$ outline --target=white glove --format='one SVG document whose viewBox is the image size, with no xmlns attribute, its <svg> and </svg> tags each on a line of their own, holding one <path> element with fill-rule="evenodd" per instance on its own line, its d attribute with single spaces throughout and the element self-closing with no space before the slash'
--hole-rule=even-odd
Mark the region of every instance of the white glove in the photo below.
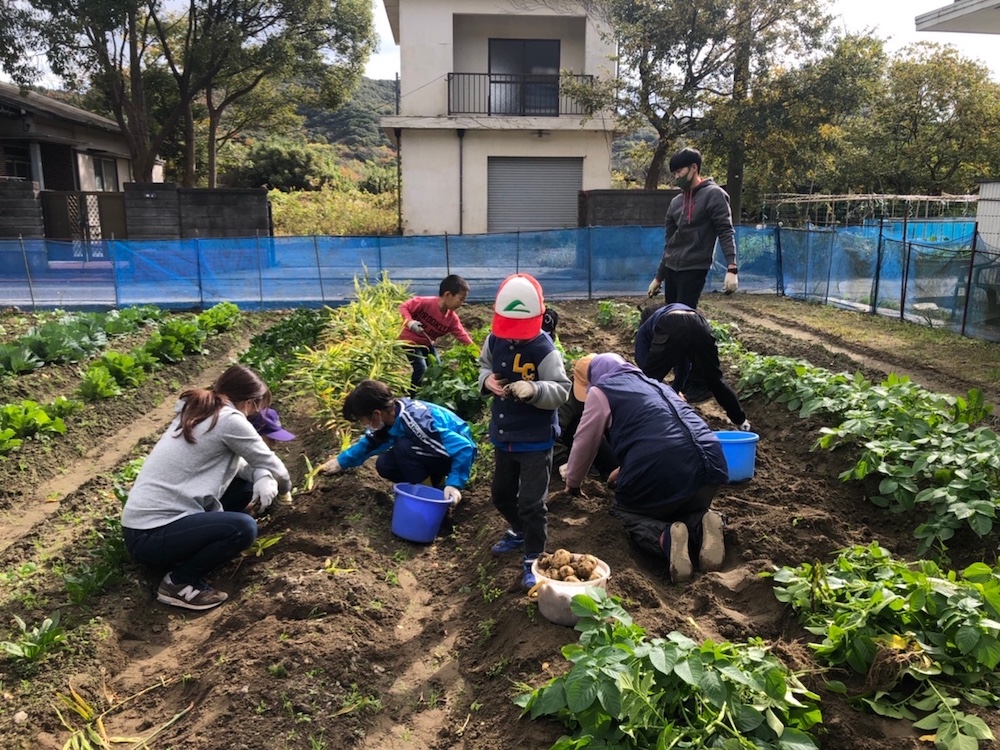
<svg viewBox="0 0 1000 750">
<path fill-rule="evenodd" d="M 424 328 L 422 323 L 416 320 L 412 320 L 407 324 L 407 328 L 411 331 L 415 333 L 424 333 Z"/>
<path fill-rule="evenodd" d="M 738 278 L 736 273 L 727 271 L 724 282 L 724 291 L 726 295 L 735 293 L 738 289 Z"/>
<path fill-rule="evenodd" d="M 568 463 L 559 466 L 558 469 L 559 474 L 562 480 L 565 481 L 568 474 Z"/>
<path fill-rule="evenodd" d="M 459 504 L 462 498 L 462 494 L 458 488 L 451 486 L 445 486 L 444 491 L 444 499 L 455 507 Z"/>
<path fill-rule="evenodd" d="M 331 459 L 319 466 L 316 471 L 319 473 L 328 474 L 336 474 L 340 472 L 342 468 L 336 458 L 331 458 Z"/>
<path fill-rule="evenodd" d="M 654 278 L 650 283 L 648 287 L 648 297 L 652 297 L 658 293 L 661 287 L 662 282 L 658 279 Z"/>
<path fill-rule="evenodd" d="M 528 401 L 536 394 L 536 388 L 534 382 L 521 380 L 510 384 L 505 387 L 506 394 L 519 401 Z"/>
<path fill-rule="evenodd" d="M 257 511 L 263 511 L 267 509 L 278 494 L 278 482 L 269 473 L 254 482 L 251 500 L 251 504 L 258 503 Z"/>
</svg>

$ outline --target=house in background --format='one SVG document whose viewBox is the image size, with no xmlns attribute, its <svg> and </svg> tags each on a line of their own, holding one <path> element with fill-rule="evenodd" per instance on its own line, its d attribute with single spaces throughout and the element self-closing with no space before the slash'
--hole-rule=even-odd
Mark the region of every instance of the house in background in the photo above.
<svg viewBox="0 0 1000 750">
<path fill-rule="evenodd" d="M 19 87 L 0 81 L 0 237 L 43 235 L 51 240 L 98 240 L 111 237 L 126 237 L 123 184 L 134 180 L 127 143 L 117 122 L 36 92 L 22 93 Z M 91 249 L 74 248 L 74 258 L 89 257 Z M 162 164 L 154 168 L 154 181 L 162 182 Z"/>
<path fill-rule="evenodd" d="M 956 0 L 952 4 L 917 16 L 915 20 L 916 31 L 958 32 L 996 34 L 1000 34 L 1000 7 L 995 0 Z"/>
<path fill-rule="evenodd" d="M 582 83 L 613 75 L 615 50 L 607 28 L 572 0 L 546 5 L 507 0 L 385 0 L 386 9 L 394 37 L 401 50 L 401 84 L 398 114 L 381 118 L 383 127 L 400 148 L 402 229 L 405 234 L 480 233 L 572 227 L 577 225 L 579 191 L 610 188 L 613 115 L 603 112 L 586 119 L 579 103 L 561 91 L 560 72 L 569 74 Z"/>
<path fill-rule="evenodd" d="M 124 182 L 132 180 L 128 147 L 116 121 L 86 111 L 42 94 L 32 92 L 22 95 L 19 87 L 0 81 L 0 179 L 13 179 L 35 182 L 41 190 L 68 191 L 120 191 Z M 162 169 L 157 181 L 162 181 Z"/>
<path fill-rule="evenodd" d="M 917 16 L 915 22 L 916 31 L 1000 34 L 1000 5 L 994 0 L 956 0 L 952 4 Z M 981 183 L 977 205 L 977 227 L 979 235 L 985 242 L 986 249 L 994 251 L 1000 247 L 1000 180 L 988 180 Z M 989 296 L 989 306 L 995 314 L 1000 315 L 1000 304 L 995 289 L 987 292 Z M 982 280 L 978 274 L 973 283 L 979 285 Z"/>
</svg>

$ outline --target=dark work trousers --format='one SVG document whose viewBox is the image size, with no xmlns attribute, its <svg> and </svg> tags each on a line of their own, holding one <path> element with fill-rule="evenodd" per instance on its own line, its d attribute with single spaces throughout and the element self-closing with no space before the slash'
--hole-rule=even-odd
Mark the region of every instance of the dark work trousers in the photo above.
<svg viewBox="0 0 1000 750">
<path fill-rule="evenodd" d="M 674 522 L 682 522 L 686 525 L 689 535 L 689 553 L 693 561 L 698 559 L 702 538 L 702 518 L 710 508 L 712 500 L 719 490 L 720 485 L 706 485 L 690 498 L 665 506 L 630 510 L 616 503 L 612 508 L 612 515 L 619 519 L 635 544 L 643 550 L 659 557 L 669 558 L 670 550 L 670 535 L 665 533 Z"/>
<path fill-rule="evenodd" d="M 225 511 L 245 511 L 252 498 L 253 490 L 253 481 L 236 477 L 231 483 L 221 498 L 220 501 Z"/>
<path fill-rule="evenodd" d="M 667 269 L 663 284 L 666 304 L 678 302 L 696 310 L 707 278 L 708 269 L 701 269 L 678 271 Z M 701 381 L 698 375 L 688 378 L 686 396 L 692 402 L 703 401 L 708 395 L 707 385 Z"/>
<path fill-rule="evenodd" d="M 667 268 L 663 286 L 666 304 L 678 302 L 696 309 L 707 278 L 708 269 L 701 269 L 676 271 Z"/>
<path fill-rule="evenodd" d="M 206 576 L 213 570 L 235 558 L 257 538 L 257 523 L 249 514 L 238 512 L 219 511 L 191 514 L 161 527 L 145 530 L 125 528 L 124 533 L 127 551 L 136 562 L 160 569 L 170 569 L 171 579 L 178 584 L 202 585 Z"/>
<path fill-rule="evenodd" d="M 406 353 L 413 370 L 411 378 L 411 395 L 417 391 L 421 384 L 427 369 L 427 360 L 429 356 L 438 357 L 436 348 L 429 346 L 420 346 L 418 347 L 408 347 Z"/>
<path fill-rule="evenodd" d="M 732 423 L 740 426 L 746 419 L 746 415 L 734 390 L 724 380 L 718 353 L 717 345 L 708 323 L 699 314 L 691 312 L 676 312 L 663 315 L 658 320 L 644 371 L 650 378 L 662 381 L 673 368 L 675 375 L 673 386 L 677 391 L 684 391 L 689 369 L 693 378 L 699 379 L 723 409 Z"/>
<path fill-rule="evenodd" d="M 547 540 L 547 499 L 553 451 L 505 452 L 498 448 L 495 452 L 495 465 L 492 483 L 492 502 L 515 533 L 524 535 L 525 543 L 524 552 L 526 556 L 538 555 L 544 551 Z"/>
<path fill-rule="evenodd" d="M 411 450 L 401 451 L 394 447 L 386 452 L 379 455 L 376 460 L 376 470 L 379 475 L 395 483 L 405 483 L 418 484 L 429 478 L 433 486 L 438 487 L 442 484 L 450 472 L 452 461 L 450 457 L 430 457 L 418 456 Z"/>
</svg>

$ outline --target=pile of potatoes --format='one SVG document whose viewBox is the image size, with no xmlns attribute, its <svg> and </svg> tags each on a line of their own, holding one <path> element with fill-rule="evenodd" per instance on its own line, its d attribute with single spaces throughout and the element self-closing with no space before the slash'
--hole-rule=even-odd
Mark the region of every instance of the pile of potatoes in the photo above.
<svg viewBox="0 0 1000 750">
<path fill-rule="evenodd" d="M 597 580 L 602 577 L 602 573 L 598 566 L 599 560 L 592 555 L 572 553 L 564 549 L 559 549 L 552 553 L 542 553 L 538 558 L 537 567 L 540 574 L 549 579 L 567 582 L 584 582 Z"/>
</svg>

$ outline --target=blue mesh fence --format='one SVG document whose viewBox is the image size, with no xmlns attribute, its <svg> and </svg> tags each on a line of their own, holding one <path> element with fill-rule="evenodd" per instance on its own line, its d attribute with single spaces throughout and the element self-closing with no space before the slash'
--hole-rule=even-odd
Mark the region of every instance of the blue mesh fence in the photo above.
<svg viewBox="0 0 1000 750">
<path fill-rule="evenodd" d="M 384 270 L 394 280 L 407 281 L 415 294 L 435 294 L 441 278 L 454 272 L 470 281 L 470 301 L 489 301 L 504 276 L 519 271 L 536 275 L 550 300 L 642 295 L 659 264 L 663 243 L 662 227 L 593 227 L 577 229 L 485 235 L 381 237 L 275 237 L 78 243 L 41 240 L 0 240 L 0 304 L 31 307 L 102 308 L 150 303 L 169 308 L 203 308 L 227 300 L 247 309 L 341 304 L 353 298 L 355 277 L 377 278 Z M 1000 248 L 988 247 L 975 235 L 973 222 L 906 222 L 892 222 L 834 229 L 796 229 L 742 226 L 737 228 L 740 290 L 746 293 L 774 293 L 948 328 L 977 337 L 1000 341 Z M 721 290 L 727 265 L 719 247 L 705 285 L 706 293 Z"/>
</svg>

